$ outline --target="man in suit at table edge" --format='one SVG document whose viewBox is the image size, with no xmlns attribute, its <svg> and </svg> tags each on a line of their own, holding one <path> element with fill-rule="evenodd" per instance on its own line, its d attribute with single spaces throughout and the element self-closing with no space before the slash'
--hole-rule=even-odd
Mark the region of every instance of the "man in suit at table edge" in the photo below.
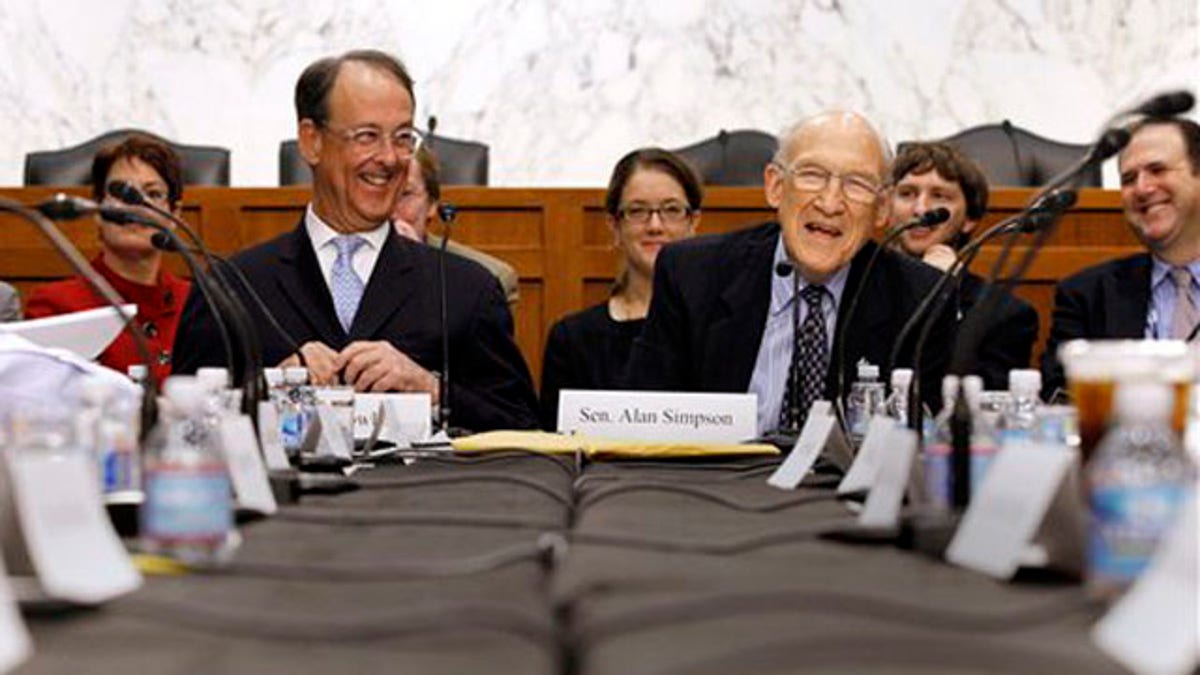
<svg viewBox="0 0 1200 675">
<path fill-rule="evenodd" d="M 1131 140 L 1118 156 L 1122 208 L 1129 226 L 1148 251 L 1086 268 L 1057 284 L 1051 330 L 1042 359 L 1043 392 L 1046 397 L 1065 385 L 1065 375 L 1056 355 L 1060 345 L 1072 339 L 1188 339 L 1200 322 L 1200 124 L 1185 118 L 1151 118 L 1137 123 L 1131 130 Z"/>
<path fill-rule="evenodd" d="M 299 150 L 313 172 L 313 198 L 296 229 L 239 253 L 233 259 L 285 330 L 297 340 L 314 384 L 350 384 L 358 391 L 428 391 L 436 400 L 442 359 L 438 251 L 397 235 L 388 221 L 421 135 L 413 128 L 413 81 L 402 64 L 390 55 L 372 50 L 359 50 L 313 62 L 299 78 L 295 91 Z M 502 428 L 534 428 L 537 424 L 537 405 L 529 371 L 512 337 L 512 319 L 497 280 L 478 264 L 457 256 L 446 257 L 448 320 L 452 424 L 478 431 Z M 202 366 L 223 364 L 224 356 L 210 312 L 194 290 L 185 309 L 174 355 L 176 372 L 191 372 Z M 265 364 L 299 365 L 291 343 L 269 327 L 253 302 L 247 304 L 263 337 Z"/>
<path fill-rule="evenodd" d="M 777 211 L 778 221 L 734 232 L 675 243 L 662 250 L 656 264 L 653 297 L 644 332 L 634 343 L 629 375 L 632 386 L 645 389 L 756 393 L 759 434 L 801 429 L 813 400 L 838 397 L 835 338 L 849 300 L 861 284 L 867 284 L 846 336 L 844 371 L 846 386 L 855 379 L 855 363 L 864 358 L 884 370 L 898 331 L 937 279 L 936 270 L 895 251 L 882 251 L 871 277 L 864 282 L 864 267 L 877 246 L 869 237 L 887 222 L 891 201 L 886 181 L 889 153 L 886 143 L 867 121 L 858 114 L 837 111 L 820 114 L 792 126 L 781 138 L 777 154 L 765 169 L 766 201 Z M 954 337 L 953 315 L 947 310 L 939 318 L 923 358 L 921 380 L 928 401 L 941 389 L 938 383 L 946 367 Z M 910 341 L 901 352 L 897 365 L 911 364 Z M 793 327 L 792 305 L 800 302 L 800 325 Z M 800 291 L 797 298 L 791 275 L 798 271 Z"/>
</svg>

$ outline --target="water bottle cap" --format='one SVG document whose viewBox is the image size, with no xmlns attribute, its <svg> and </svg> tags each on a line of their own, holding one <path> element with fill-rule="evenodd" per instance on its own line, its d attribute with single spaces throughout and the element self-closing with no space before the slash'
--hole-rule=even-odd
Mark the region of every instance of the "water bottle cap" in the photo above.
<svg viewBox="0 0 1200 675">
<path fill-rule="evenodd" d="M 957 375 L 948 374 L 943 377 L 942 386 L 942 396 L 944 404 L 947 404 L 955 398 L 959 389 L 960 379 Z"/>
<path fill-rule="evenodd" d="M 277 387 L 283 384 L 284 380 L 284 376 L 283 369 L 274 367 L 263 368 L 263 376 L 269 388 Z"/>
<path fill-rule="evenodd" d="M 163 387 L 164 396 L 176 407 L 183 410 L 194 409 L 203 405 L 207 394 L 207 389 L 196 376 L 174 375 L 168 377 Z"/>
<path fill-rule="evenodd" d="M 1009 388 L 1010 392 L 1017 393 L 1017 392 L 1026 393 L 1032 392 L 1036 394 L 1041 388 L 1041 375 L 1040 371 L 1033 369 L 1014 369 L 1009 371 Z"/>
<path fill-rule="evenodd" d="M 229 374 L 227 369 L 222 367 L 202 367 L 197 370 L 196 375 L 199 382 L 207 389 L 217 391 L 226 389 L 229 385 Z"/>
<path fill-rule="evenodd" d="M 298 385 L 307 384 L 308 380 L 308 372 L 306 367 L 288 367 L 283 370 L 284 380 L 287 384 Z"/>
<path fill-rule="evenodd" d="M 1164 421 L 1171 415 L 1173 402 L 1173 389 L 1164 383 L 1151 381 L 1132 381 L 1117 383 L 1115 395 L 1115 405 L 1118 418 L 1122 421 Z"/>
<path fill-rule="evenodd" d="M 913 378 L 913 373 L 912 369 L 906 368 L 898 368 L 892 371 L 890 378 L 891 385 L 893 389 L 900 388 L 908 388 Z"/>
<path fill-rule="evenodd" d="M 857 365 L 857 375 L 859 379 L 878 379 L 879 375 L 879 367 L 864 360 L 859 361 Z"/>
<path fill-rule="evenodd" d="M 148 375 L 148 367 L 143 364 L 134 364 L 127 367 L 127 376 L 132 380 L 140 382 L 145 380 Z"/>
</svg>

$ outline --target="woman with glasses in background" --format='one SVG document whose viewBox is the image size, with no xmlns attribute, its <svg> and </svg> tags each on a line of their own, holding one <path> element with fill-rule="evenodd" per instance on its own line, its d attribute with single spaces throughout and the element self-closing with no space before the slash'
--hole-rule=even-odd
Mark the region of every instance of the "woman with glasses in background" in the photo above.
<svg viewBox="0 0 1200 675">
<path fill-rule="evenodd" d="M 702 187 L 694 171 L 676 154 L 657 148 L 643 148 L 624 155 L 614 168 L 605 197 L 606 219 L 613 233 L 614 246 L 621 255 L 621 268 L 608 300 L 560 320 L 549 331 L 543 363 L 541 402 L 543 428 L 556 430 L 559 390 L 564 389 L 617 389 L 622 387 L 621 376 L 627 362 L 633 341 L 641 331 L 651 300 L 654 263 L 661 248 L 671 242 L 691 237 L 700 221 Z"/>
<path fill-rule="evenodd" d="M 182 308 L 190 289 L 190 282 L 175 276 L 162 267 L 163 253 L 150 241 L 155 229 L 145 225 L 115 224 L 98 218 L 100 254 L 91 261 L 93 268 L 108 281 L 124 300 L 137 305 L 136 317 L 147 336 L 154 363 L 150 364 L 159 383 L 171 372 L 171 351 Z M 107 194 L 108 186 L 120 180 L 142 192 L 146 201 L 177 216 L 181 215 L 182 173 L 180 158 L 173 149 L 154 139 L 135 134 L 118 144 L 101 149 L 93 160 L 91 176 L 93 199 L 109 203 L 117 201 Z M 70 313 L 107 306 L 107 302 L 95 293 L 83 278 L 72 278 L 39 286 L 29 296 L 25 316 L 31 319 Z M 124 373 L 131 365 L 144 363 L 129 331 L 123 331 L 97 359 L 101 364 Z"/>
</svg>

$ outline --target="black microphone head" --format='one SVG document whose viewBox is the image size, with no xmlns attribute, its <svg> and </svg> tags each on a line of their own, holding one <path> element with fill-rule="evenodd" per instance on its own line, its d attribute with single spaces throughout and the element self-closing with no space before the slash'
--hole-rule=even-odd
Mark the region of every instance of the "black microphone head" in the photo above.
<svg viewBox="0 0 1200 675">
<path fill-rule="evenodd" d="M 1122 128 L 1110 128 L 1104 132 L 1093 148 L 1093 161 L 1102 161 L 1111 157 L 1119 152 L 1129 143 L 1131 136 L 1130 132 L 1126 129 Z"/>
<path fill-rule="evenodd" d="M 787 261 L 783 261 L 776 264 L 774 269 L 777 276 L 786 278 L 792 274 L 794 267 L 792 263 Z"/>
<path fill-rule="evenodd" d="M 947 221 L 950 217 L 950 211 L 944 207 L 937 207 L 921 215 L 921 224 L 924 226 L 935 226 Z"/>
<path fill-rule="evenodd" d="M 150 240 L 152 245 L 159 250 L 168 251 L 175 251 L 177 248 L 169 236 L 165 232 L 157 231 L 152 234 Z"/>
<path fill-rule="evenodd" d="M 81 202 L 78 198 L 62 193 L 56 193 L 51 200 L 37 205 L 35 209 L 50 220 L 73 220 L 81 217 L 90 211 Z"/>
<path fill-rule="evenodd" d="M 139 189 L 124 181 L 117 180 L 110 183 L 107 187 L 108 194 L 127 204 L 134 205 L 144 205 L 145 199 Z"/>
<path fill-rule="evenodd" d="M 1047 209 L 1056 212 L 1062 212 L 1074 206 L 1078 198 L 1078 194 L 1076 190 L 1068 189 L 1066 190 L 1057 190 L 1049 195 L 1046 202 Z"/>
<path fill-rule="evenodd" d="M 1195 96 L 1188 90 L 1178 90 L 1157 95 L 1134 109 L 1133 113 L 1154 117 L 1164 117 L 1178 115 L 1192 110 L 1195 104 Z"/>
<path fill-rule="evenodd" d="M 456 219 L 458 211 L 458 207 L 450 202 L 440 202 L 437 208 L 438 215 L 440 220 L 445 223 L 453 223 Z"/>
</svg>

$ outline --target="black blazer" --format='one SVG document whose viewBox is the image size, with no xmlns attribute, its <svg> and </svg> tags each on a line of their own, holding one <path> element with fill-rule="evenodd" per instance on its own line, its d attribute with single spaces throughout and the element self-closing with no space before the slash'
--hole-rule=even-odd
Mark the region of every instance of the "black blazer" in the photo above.
<svg viewBox="0 0 1200 675">
<path fill-rule="evenodd" d="M 644 331 L 634 344 L 628 377 L 632 386 L 645 389 L 728 392 L 747 392 L 764 330 L 770 301 L 773 256 L 780 231 L 779 223 L 771 223 L 727 234 L 700 237 L 666 246 L 657 257 L 651 307 Z M 938 278 L 937 270 L 893 251 L 882 251 L 846 336 L 844 371 L 846 389 L 855 378 L 856 364 L 861 357 L 885 369 L 897 333 Z M 940 380 L 948 364 L 954 339 L 954 314 L 948 306 L 931 334 L 923 356 L 921 380 L 923 399 L 940 406 Z M 848 280 L 839 305 L 838 325 L 842 324 L 849 300 L 862 282 L 862 270 L 877 245 L 869 241 L 852 259 Z M 825 394 L 832 401 L 837 391 L 836 361 L 838 344 L 833 347 Z M 901 351 L 897 365 L 911 364 L 911 342 Z"/>
<path fill-rule="evenodd" d="M 1008 386 L 1008 372 L 1013 369 L 1030 367 L 1033 346 L 1038 336 L 1039 322 L 1037 311 L 1028 302 L 1006 293 L 1000 300 L 995 313 L 987 322 L 985 331 L 976 356 L 976 362 L 971 371 L 982 376 L 987 390 L 1005 390 Z M 959 290 L 959 316 L 965 316 L 975 304 L 986 285 L 982 278 L 968 272 L 961 280 Z"/>
<path fill-rule="evenodd" d="M 439 251 L 389 233 L 365 290 L 358 312 L 348 334 L 338 321 L 331 296 L 302 220 L 297 229 L 237 254 L 231 261 L 241 270 L 280 324 L 297 342 L 320 341 L 337 351 L 358 340 L 386 340 L 429 371 L 443 370 L 438 273 Z M 537 403 L 528 369 L 512 337 L 512 319 L 496 278 L 474 262 L 452 255 L 446 257 L 451 419 L 453 425 L 477 431 L 505 428 L 532 428 L 537 426 Z M 184 310 L 174 349 L 174 372 L 190 373 L 202 366 L 224 364 L 224 352 L 208 309 L 194 287 Z M 257 306 L 248 299 L 244 300 L 262 336 L 265 364 L 275 365 L 292 353 L 292 345 L 269 326 Z"/>
<path fill-rule="evenodd" d="M 1060 345 L 1073 339 L 1139 339 L 1144 338 L 1149 304 L 1152 263 L 1149 253 L 1140 253 L 1087 268 L 1057 284 L 1051 328 L 1042 358 L 1043 395 L 1048 397 L 1057 389 L 1065 386 L 1065 376 L 1056 354 Z"/>
</svg>

